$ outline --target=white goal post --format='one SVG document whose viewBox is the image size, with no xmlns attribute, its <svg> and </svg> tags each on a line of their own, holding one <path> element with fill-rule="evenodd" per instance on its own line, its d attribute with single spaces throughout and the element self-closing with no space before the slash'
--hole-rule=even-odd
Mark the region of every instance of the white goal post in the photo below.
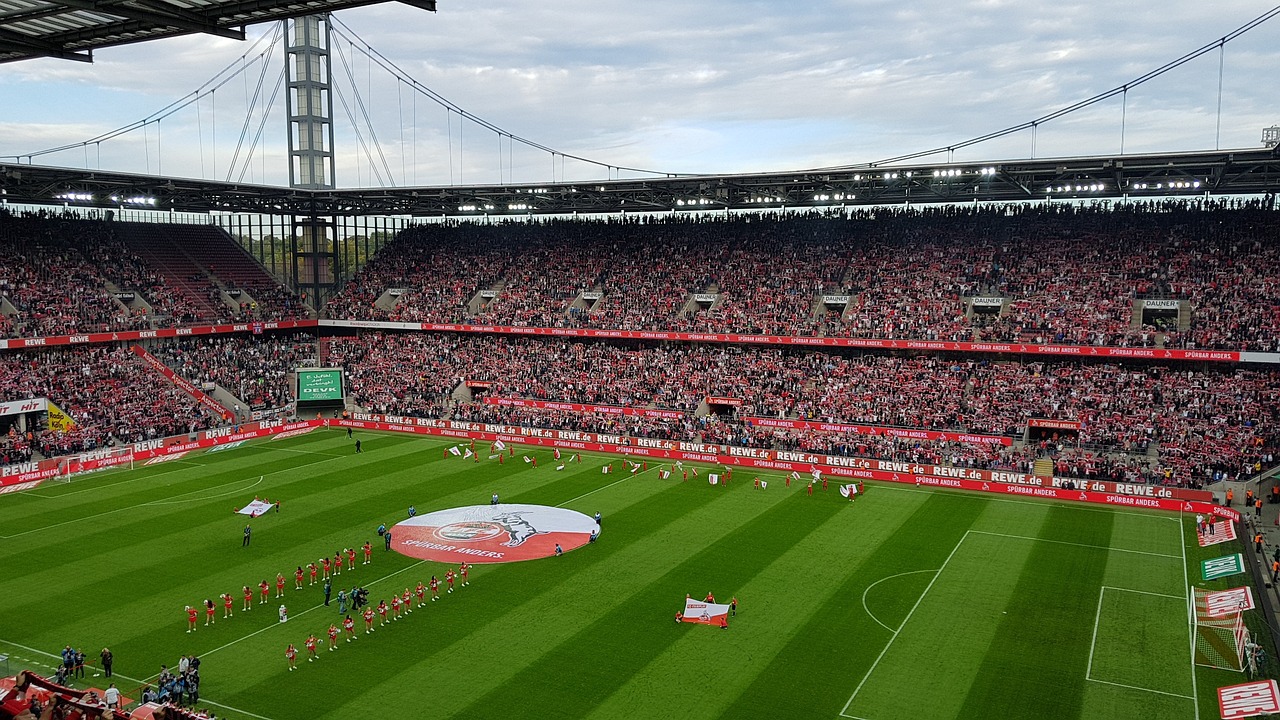
<svg viewBox="0 0 1280 720">
<path fill-rule="evenodd" d="M 117 467 L 127 466 L 129 470 L 134 468 L 134 455 L 131 447 L 120 447 L 93 451 L 64 457 L 59 461 L 57 477 L 53 479 L 58 482 L 70 482 L 71 478 L 85 473 Z"/>
<path fill-rule="evenodd" d="M 1245 650 L 1250 641 L 1250 633 L 1245 624 L 1243 611 L 1239 610 L 1211 617 L 1204 599 L 1211 591 L 1196 588 L 1194 596 L 1194 657 L 1197 665 L 1235 671 L 1244 671 L 1246 666 Z"/>
</svg>

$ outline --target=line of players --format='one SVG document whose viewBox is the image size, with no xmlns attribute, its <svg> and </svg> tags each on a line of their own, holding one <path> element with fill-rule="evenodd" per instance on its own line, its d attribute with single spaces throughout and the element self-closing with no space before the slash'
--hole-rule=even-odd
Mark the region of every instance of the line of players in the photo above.
<svg viewBox="0 0 1280 720">
<path fill-rule="evenodd" d="M 319 574 L 322 582 L 328 582 L 330 578 L 341 574 L 345 558 L 345 563 L 348 571 L 354 571 L 358 551 L 352 548 L 347 548 L 341 551 L 337 551 L 332 559 L 325 557 L 310 563 L 305 567 L 299 565 L 294 572 L 295 590 L 302 590 L 304 579 L 309 574 L 309 585 L 315 585 Z M 199 615 L 199 609 L 187 605 L 185 609 L 188 626 L 187 633 L 196 631 Z M 205 626 L 215 624 L 216 604 L 212 599 L 206 599 L 203 603 L 205 614 Z M 218 596 L 222 602 L 224 611 L 223 618 L 230 618 L 233 614 L 234 597 L 227 592 Z M 254 590 L 251 586 L 247 585 L 242 588 L 243 602 L 242 611 L 252 610 Z M 260 597 L 259 604 L 267 603 L 270 593 L 271 585 L 264 579 L 257 586 Z M 275 583 L 275 598 L 283 598 L 286 584 L 285 575 L 278 573 Z M 362 547 L 364 558 L 361 565 L 371 564 L 372 546 L 367 540 Z"/>
<path fill-rule="evenodd" d="M 419 582 L 413 591 L 407 586 L 401 595 L 391 595 L 390 606 L 385 599 L 380 600 L 376 608 L 376 616 L 380 616 L 379 626 L 384 626 L 426 605 L 426 591 L 430 590 L 432 602 L 438 600 L 441 581 L 434 574 L 428 583 Z M 332 622 L 326 631 L 329 651 L 337 650 L 339 635 L 345 635 L 346 643 L 358 638 L 355 620 L 348 613 L 341 622 L 341 630 L 338 624 Z M 451 568 L 444 574 L 448 593 L 455 592 L 455 580 L 461 586 L 469 586 L 468 576 L 472 565 L 462 562 L 457 573 Z M 357 610 L 357 616 L 362 617 L 365 624 L 365 634 L 375 632 L 375 607 L 366 604 L 362 614 Z M 308 663 L 318 658 L 318 648 L 320 641 L 312 632 L 304 641 Z M 284 651 L 290 672 L 296 669 L 298 650 L 291 642 Z"/>
</svg>

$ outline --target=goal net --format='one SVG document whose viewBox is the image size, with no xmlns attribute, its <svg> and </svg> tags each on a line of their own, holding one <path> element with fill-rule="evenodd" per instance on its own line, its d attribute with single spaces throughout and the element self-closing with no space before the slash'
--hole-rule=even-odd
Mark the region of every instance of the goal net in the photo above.
<svg viewBox="0 0 1280 720">
<path fill-rule="evenodd" d="M 124 447 L 122 448 L 105 449 L 63 457 L 59 462 L 59 472 L 55 480 L 61 482 L 70 482 L 73 477 L 81 475 L 85 473 L 117 467 L 133 468 L 133 455 L 132 448 Z"/>
<path fill-rule="evenodd" d="M 1195 588 L 1195 627 L 1194 638 L 1195 644 L 1194 657 L 1197 665 L 1242 672 L 1245 667 L 1245 649 L 1250 640 L 1249 630 L 1245 627 L 1243 612 L 1237 609 L 1224 612 L 1212 610 L 1204 600 L 1212 592 Z"/>
</svg>

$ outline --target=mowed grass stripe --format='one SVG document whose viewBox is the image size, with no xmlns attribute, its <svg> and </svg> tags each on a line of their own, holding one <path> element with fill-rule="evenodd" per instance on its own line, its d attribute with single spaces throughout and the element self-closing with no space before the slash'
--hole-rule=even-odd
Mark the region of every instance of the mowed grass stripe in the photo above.
<svg viewBox="0 0 1280 720">
<path fill-rule="evenodd" d="M 101 524 L 124 523 L 128 521 L 114 517 L 120 513 L 146 507 L 148 503 L 165 500 L 184 493 L 189 493 L 235 480 L 246 480 L 246 486 L 266 473 L 289 471 L 299 464 L 297 457 L 282 457 L 267 462 L 249 463 L 243 461 L 217 465 L 212 473 L 208 467 L 182 466 L 182 472 L 163 473 L 152 482 L 144 481 L 123 486 L 104 494 L 84 494 L 63 502 L 45 504 L 5 518 L 4 535 L 10 539 L 17 539 L 33 533 L 61 528 L 82 520 L 100 520 Z M 74 532 L 64 530 L 61 534 L 74 537 Z"/>
<path fill-rule="evenodd" d="M 5 608 L 27 618 L 29 631 L 97 638 L 104 635 L 120 647 L 135 641 L 151 647 L 182 625 L 181 608 L 226 591 L 237 594 L 241 586 L 266 579 L 273 584 L 277 572 L 290 576 L 293 567 L 319 555 L 313 544 L 305 556 L 300 549 L 314 542 L 316 515 L 334 511 L 325 505 L 317 512 L 276 513 L 251 521 L 218 502 L 218 510 L 191 508 L 175 513 L 166 521 L 150 518 L 131 527 L 112 528 L 89 534 L 84 540 L 95 552 L 80 553 L 74 564 L 79 570 L 63 577 L 49 576 L 48 582 L 58 581 L 68 592 L 81 597 L 112 597 L 121 613 L 105 620 L 94 615 L 92 603 L 81 604 L 58 615 L 38 612 L 45 599 L 31 594 L 22 595 L 28 601 Z M 247 549 L 240 547 L 241 529 L 247 521 L 255 526 L 254 545 Z M 161 623 L 127 623 L 122 620 L 134 614 L 164 617 Z M 341 548 L 356 544 L 348 522 L 335 525 L 348 538 Z M 30 574 L 28 579 L 40 583 L 52 570 Z M 384 462 L 416 462 L 411 451 L 407 457 L 389 458 Z M 145 593 L 134 592 L 138 583 L 156 583 Z M 323 552 L 329 556 L 336 548 L 326 542 Z M 337 479 L 344 471 L 339 468 L 328 474 Z M 202 518 L 194 525 L 191 516 Z M 320 477 L 320 488 L 328 478 Z M 375 537 L 370 526 L 367 537 Z"/>
<path fill-rule="evenodd" d="M 764 717 L 830 717 L 838 714 L 845 700 L 892 636 L 862 608 L 862 594 L 874 583 L 904 572 L 939 569 L 947 556 L 989 504 L 980 496 L 939 493 L 930 495 L 869 557 L 854 566 L 831 569 L 837 588 L 736 700 L 719 716 L 723 718 Z M 898 602 L 898 612 L 881 619 L 894 627 L 901 622 L 920 594 L 915 591 Z M 923 581 L 913 587 L 922 591 L 930 576 L 923 574 Z M 904 502 L 892 495 L 895 503 Z"/>
<path fill-rule="evenodd" d="M 726 600 L 766 566 L 843 508 L 843 503 L 819 502 L 795 494 L 674 566 L 665 574 L 633 592 L 627 600 L 607 610 L 552 651 L 455 715 L 468 718 L 507 718 L 512 707 L 531 717 L 583 716 L 604 700 L 608 694 L 676 641 L 687 628 L 668 627 L 664 620 L 682 606 L 685 593 L 702 593 L 704 587 L 716 591 Z"/>
<path fill-rule="evenodd" d="M 1086 669 L 1091 643 L 1099 589 L 1104 575 L 1110 550 L 1009 538 L 1008 542 L 1033 542 L 1032 553 L 1013 592 L 994 639 L 980 665 L 980 669 L 957 716 L 961 718 L 1079 718 L 1082 712 Z M 1108 547 L 1115 515 L 1108 513 L 1084 515 L 1053 507 L 1039 534 L 1039 538 Z M 1046 673 L 1044 668 L 1054 668 L 1058 671 Z"/>
<path fill-rule="evenodd" d="M 90 484 L 70 492 L 70 496 L 53 502 L 41 498 L 41 505 L 13 510 L 6 505 L 2 521 L 7 538 L 16 539 L 44 530 L 56 530 L 76 524 L 74 531 L 60 531 L 64 537 L 76 538 L 91 519 L 98 528 L 130 524 L 129 512 L 143 508 L 149 512 L 183 505 L 183 499 L 189 497 L 194 502 L 208 495 L 235 493 L 235 481 L 243 480 L 248 497 L 264 494 L 261 488 L 269 486 L 273 476 L 339 459 L 320 454 L 311 456 L 282 451 L 288 447 L 274 447 L 261 443 L 214 455 L 214 459 L 195 466 L 164 463 L 132 471 L 143 473 L 138 481 L 126 480 L 99 486 Z M 82 480 L 73 481 L 70 486 L 97 481 L 90 476 Z M 391 446 L 412 442 L 413 438 L 400 438 Z M 16 512 L 12 522 L 7 516 L 10 512 Z"/>
<path fill-rule="evenodd" d="M 673 629 L 680 638 L 631 678 L 590 713 L 590 718 L 668 718 L 677 706 L 685 717 L 711 718 L 720 714 L 760 675 L 784 647 L 814 620 L 825 621 L 829 603 L 843 604 L 857 599 L 837 596 L 845 578 L 843 572 L 862 563 L 899 529 L 930 496 L 924 494 L 901 497 L 873 493 L 851 504 L 831 492 L 804 502 L 839 503 L 844 509 L 820 525 L 757 574 L 736 593 L 740 603 L 738 615 L 727 632 L 716 632 L 708 628 L 684 626 Z M 665 631 L 655 620 L 653 632 Z"/>
<path fill-rule="evenodd" d="M 505 481 L 512 468 L 492 464 L 475 469 L 466 464 L 441 461 L 436 444 L 418 441 L 420 449 L 391 461 L 379 461 L 372 475 L 360 481 L 384 488 L 382 493 L 352 492 L 348 484 L 335 489 L 329 477 L 314 478 L 318 484 L 328 488 L 322 495 L 338 492 L 344 497 L 356 497 L 360 500 L 338 505 L 313 496 L 301 502 L 290 503 L 293 510 L 288 525 L 296 525 L 302 533 L 315 527 L 335 527 L 339 536 L 331 542 L 309 538 L 312 555 L 329 554 L 337 542 L 344 548 L 354 544 L 350 539 L 351 517 L 367 516 L 368 539 L 380 544 L 373 532 L 375 518 L 386 516 L 362 507 L 368 503 L 386 508 L 388 496 L 397 499 L 392 503 L 397 509 L 404 506 L 402 494 L 410 493 L 427 507 L 474 503 L 476 477 L 489 477 L 491 482 Z M 419 580 L 425 581 L 433 572 L 443 576 L 444 568 L 378 549 L 374 566 L 368 568 L 358 565 L 355 573 L 347 572 L 335 576 L 333 583 L 335 596 L 339 588 L 367 583 L 386 574 L 423 566 L 411 575 L 404 574 L 396 580 L 400 587 L 416 585 Z M 321 594 L 318 587 L 307 586 L 306 593 L 294 593 L 291 573 L 286 567 L 289 591 L 283 600 L 291 603 L 294 612 L 321 604 Z M 237 626 L 239 633 L 274 625 L 273 609 L 276 602 L 273 597 L 267 613 L 255 616 L 251 627 Z M 398 472 L 382 466 L 388 462 L 398 463 L 411 475 L 420 475 L 415 479 L 401 479 Z M 323 508 L 303 515 L 297 512 L 299 505 Z M 422 472 L 423 467 L 439 462 L 441 472 Z M 488 570 L 477 568 L 472 577 L 479 580 Z M 377 589 L 389 597 L 391 583 Z M 211 578 L 199 578 L 200 586 L 207 587 Z M 274 568 L 265 579 L 274 583 Z M 166 628 L 158 633 L 161 638 L 172 630 Z M 277 532 L 284 533 L 287 528 L 281 527 Z M 223 643 L 225 638 L 219 637 L 217 643 Z"/>
<path fill-rule="evenodd" d="M 291 511 L 252 521 L 231 511 L 256 496 L 286 492 L 284 488 L 329 476 L 336 478 L 349 471 L 340 467 L 321 474 L 313 471 L 326 465 L 298 464 L 296 456 L 253 466 L 245 466 L 242 458 L 211 473 L 209 468 L 189 470 L 197 476 L 182 481 L 184 489 L 194 482 L 206 484 L 203 488 L 187 489 L 182 495 L 154 497 L 154 493 L 170 492 L 174 489 L 153 488 L 152 505 L 145 502 L 105 517 L 30 535 L 45 538 L 44 552 L 49 561 L 20 567 L 18 575 L 36 583 L 57 582 L 71 592 L 94 592 L 85 583 L 126 572 L 136 572 L 145 577 L 175 564 L 186 566 L 189 561 L 217 558 L 221 550 L 240 550 L 241 530 L 246 522 L 254 525 L 258 535 L 274 533 L 280 518 L 291 516 Z M 256 485 L 257 476 L 249 476 L 249 472 L 271 472 L 271 481 Z M 283 504 L 294 510 L 293 502 L 287 498 Z M 244 560 L 242 552 L 235 561 Z"/>
<path fill-rule="evenodd" d="M 732 499 L 711 491 L 690 493 L 678 486 L 653 486 L 654 493 L 612 513 L 606 519 L 600 542 L 557 558 L 481 567 L 471 586 L 413 615 L 412 623 L 386 628 L 391 635 L 372 635 L 373 642 L 358 647 L 359 658 L 339 656 L 344 668 L 357 668 L 375 681 L 342 705 L 333 707 L 326 715 L 337 718 L 348 717 L 375 702 L 382 712 L 420 717 L 443 717 L 537 658 L 557 636 L 570 636 L 575 626 L 561 627 L 585 608 L 611 601 L 626 587 L 627 579 L 647 569 L 636 567 L 637 558 L 682 557 L 681 548 L 663 549 L 683 536 L 695 545 L 720 505 L 732 504 Z M 277 691 L 281 684 L 304 698 L 329 691 L 332 673 L 297 673 L 281 677 L 248 677 L 229 668 L 218 674 L 234 701 L 268 698 L 267 710 L 284 713 L 295 706 Z M 269 657 L 270 667 L 277 667 L 281 643 L 306 634 L 301 626 L 284 633 L 266 633 L 273 638 L 270 645 L 255 642 L 240 652 Z M 436 563 L 422 565 L 423 579 L 444 569 Z M 395 642 L 410 644 L 412 655 L 394 653 Z M 385 588 L 373 594 L 373 601 L 385 596 Z M 402 693 L 403 687 L 415 687 L 415 694 Z M 419 697 L 431 697 L 431 703 L 418 702 Z M 419 639 L 404 641 L 406 632 Z"/>
</svg>

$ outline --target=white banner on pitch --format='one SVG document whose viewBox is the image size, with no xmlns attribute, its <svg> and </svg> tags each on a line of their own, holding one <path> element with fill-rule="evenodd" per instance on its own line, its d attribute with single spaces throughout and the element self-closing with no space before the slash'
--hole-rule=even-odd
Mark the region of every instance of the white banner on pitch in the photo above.
<svg viewBox="0 0 1280 720">
<path fill-rule="evenodd" d="M 252 517 L 256 517 L 268 511 L 275 506 L 271 503 L 256 499 L 254 501 L 237 511 L 240 514 L 248 515 Z"/>
<path fill-rule="evenodd" d="M 686 598 L 686 603 L 682 618 L 683 622 L 723 626 L 727 626 L 727 622 L 730 606 L 726 604 L 709 603 L 691 598 Z"/>
</svg>

